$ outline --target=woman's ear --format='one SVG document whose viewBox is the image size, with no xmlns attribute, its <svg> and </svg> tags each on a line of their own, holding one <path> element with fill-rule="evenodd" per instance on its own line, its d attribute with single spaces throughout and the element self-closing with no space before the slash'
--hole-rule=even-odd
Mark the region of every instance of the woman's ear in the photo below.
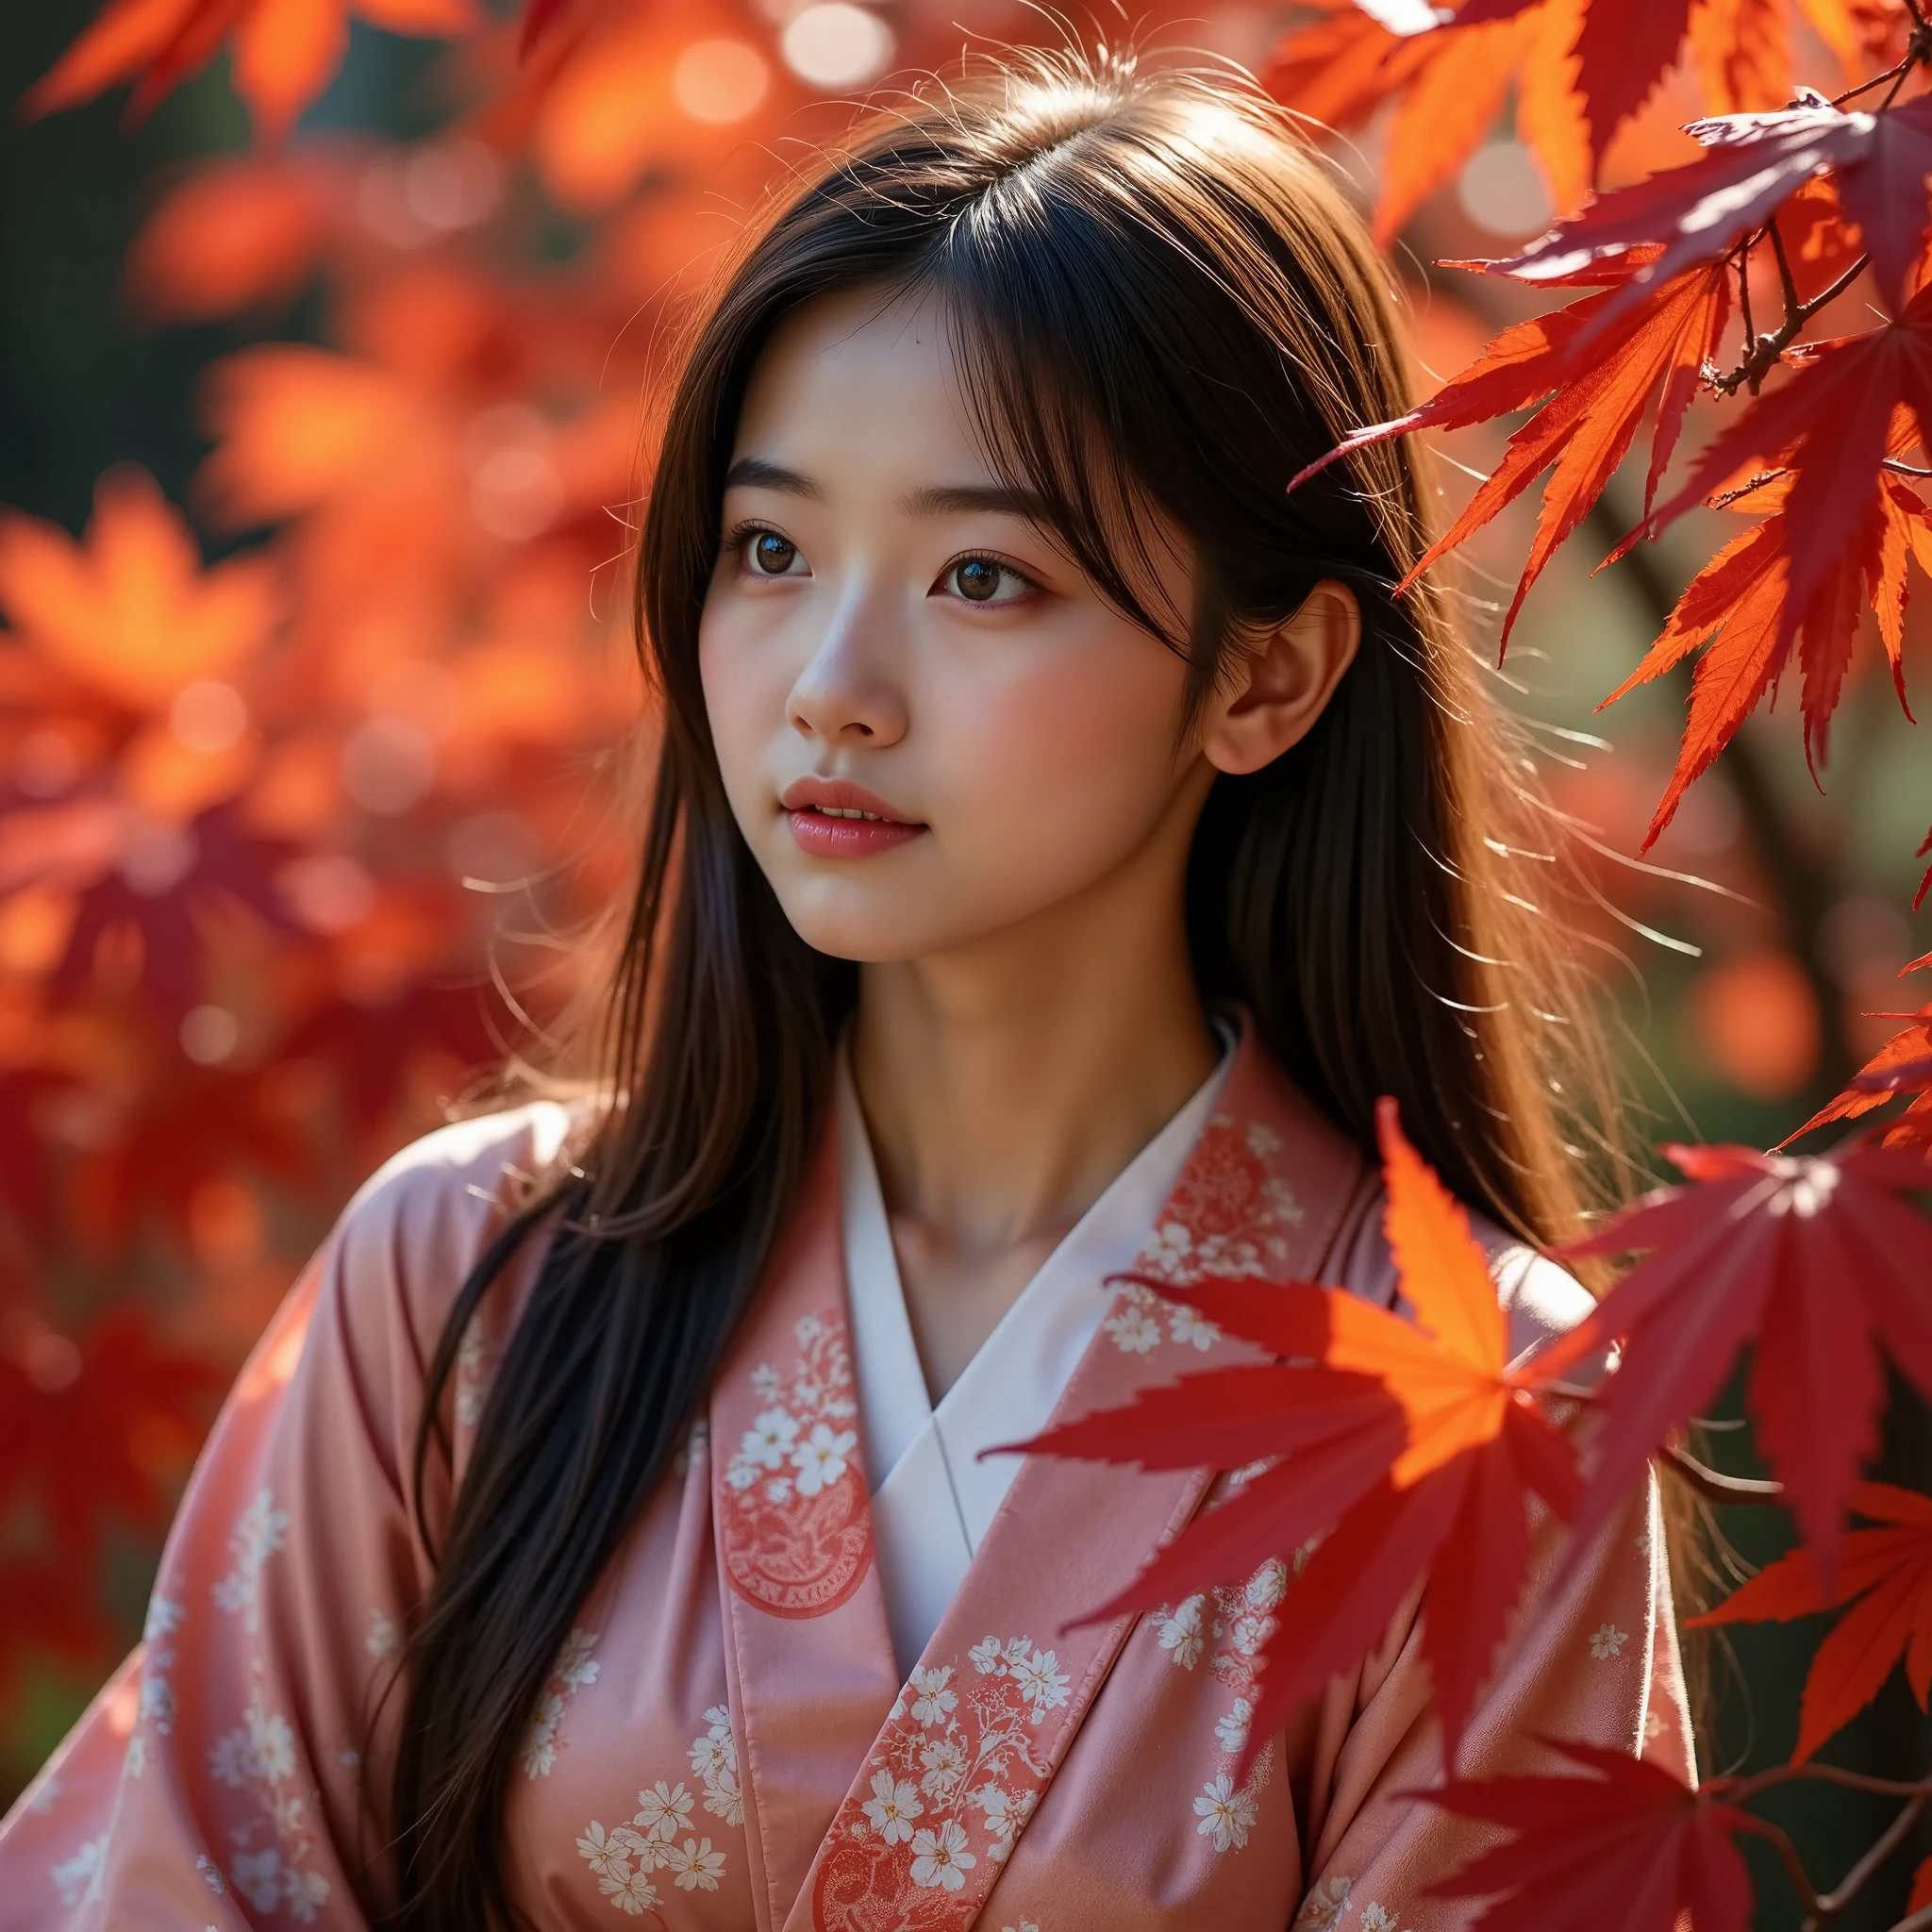
<svg viewBox="0 0 1932 1932">
<path fill-rule="evenodd" d="M 1210 699 L 1203 721 L 1201 752 L 1218 771 L 1239 774 L 1257 771 L 1300 741 L 1316 723 L 1358 649 L 1363 625 L 1358 601 L 1350 586 L 1331 578 L 1319 581 L 1293 615 L 1246 646 L 1230 669 L 1232 674 Z"/>
</svg>

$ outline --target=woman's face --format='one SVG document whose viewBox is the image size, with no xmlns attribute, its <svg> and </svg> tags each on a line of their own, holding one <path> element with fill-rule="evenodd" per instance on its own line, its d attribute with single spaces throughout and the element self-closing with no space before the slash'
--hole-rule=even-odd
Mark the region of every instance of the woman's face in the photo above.
<svg viewBox="0 0 1932 1932">
<path fill-rule="evenodd" d="M 874 963 L 936 955 L 1018 925 L 1110 877 L 1157 842 L 1182 848 L 1213 774 L 1198 748 L 1175 745 L 1186 674 L 1180 658 L 1114 609 L 1027 517 L 978 450 L 959 391 L 941 313 L 930 304 L 862 291 L 808 305 L 787 322 L 761 358 L 745 400 L 724 502 L 724 541 L 700 624 L 701 677 L 724 780 L 737 820 L 790 919 L 808 943 L 829 954 Z M 1191 608 L 1191 570 L 1173 555 L 1159 564 L 1169 608 Z"/>
</svg>

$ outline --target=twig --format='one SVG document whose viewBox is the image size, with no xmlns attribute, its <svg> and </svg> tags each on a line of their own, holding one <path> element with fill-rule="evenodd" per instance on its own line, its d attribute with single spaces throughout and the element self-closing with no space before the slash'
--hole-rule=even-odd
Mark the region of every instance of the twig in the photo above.
<svg viewBox="0 0 1932 1932">
<path fill-rule="evenodd" d="M 1780 1857 L 1791 1884 L 1809 1917 L 1815 1917 L 1821 1904 L 1813 1885 L 1791 1841 L 1780 1827 L 1765 1820 L 1750 1817 L 1738 1827 L 1771 1842 Z"/>
<path fill-rule="evenodd" d="M 1932 1794 L 1922 1794 L 1904 1805 L 1883 1835 L 1866 1851 L 1837 1888 L 1818 1899 L 1813 1917 L 1807 1923 L 1805 1932 L 1827 1926 L 1840 1915 L 1911 1831 Z"/>
<path fill-rule="evenodd" d="M 1932 1797 L 1932 1776 L 1914 1781 L 1883 1778 L 1833 1765 L 1807 1762 L 1779 1765 L 1723 1787 L 1723 1795 L 1730 1802 L 1742 1803 L 1777 1785 L 1797 1781 L 1827 1783 L 1878 1796 L 1907 1799 Z"/>
<path fill-rule="evenodd" d="M 1889 1928 L 1889 1932 L 1932 1932 L 1932 1905 L 1927 1905 L 1913 1912 Z"/>
<path fill-rule="evenodd" d="M 1743 332 L 1744 348 L 1747 355 L 1755 348 L 1757 338 L 1752 309 L 1749 283 L 1749 257 L 1757 238 L 1749 235 L 1738 247 L 1734 255 L 1739 281 L 1740 310 Z"/>
<path fill-rule="evenodd" d="M 1658 1453 L 1696 1492 L 1711 1502 L 1722 1505 L 1781 1506 L 1785 1491 L 1782 1483 L 1728 1476 L 1717 1472 L 1679 1448 L 1666 1444 Z"/>
<path fill-rule="evenodd" d="M 1737 368 L 1712 380 L 1710 387 L 1727 396 L 1734 395 L 1739 388 L 1748 386 L 1755 396 L 1765 375 L 1812 317 L 1850 287 L 1866 266 L 1870 256 L 1861 254 L 1836 280 L 1807 302 L 1794 302 L 1795 286 L 1774 222 L 1767 227 L 1774 241 L 1787 291 L 1787 313 L 1776 330 L 1753 339 Z"/>
<path fill-rule="evenodd" d="M 1887 458 L 1881 459 L 1880 467 L 1900 475 L 1922 478 L 1932 477 L 1932 467 L 1922 467 L 1909 464 L 1899 458 Z"/>
</svg>

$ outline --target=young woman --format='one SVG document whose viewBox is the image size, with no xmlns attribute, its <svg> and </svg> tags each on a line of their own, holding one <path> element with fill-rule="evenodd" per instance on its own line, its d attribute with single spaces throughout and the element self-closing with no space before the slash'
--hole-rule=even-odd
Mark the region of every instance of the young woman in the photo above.
<svg viewBox="0 0 1932 1932">
<path fill-rule="evenodd" d="M 760 225 L 694 337 L 670 408 L 640 550 L 637 617 L 662 735 L 641 873 L 592 1101 L 537 1101 L 432 1135 L 366 1186 L 249 1362 L 202 1459 L 164 1557 L 144 1638 L 0 1836 L 0 1927 L 613 1926 L 807 1932 L 1459 1927 L 1472 1909 L 1426 1894 L 1473 1841 L 1407 1792 L 1441 1774 L 1417 1599 L 1236 1780 L 1269 1612 L 1293 1586 L 1291 1554 L 1156 1617 L 1073 1626 L 1235 1476 L 977 1454 L 1241 1351 L 1180 1303 L 1102 1287 L 1110 1272 L 1322 1278 L 1393 1303 L 1369 1138 L 1376 1095 L 1482 1218 L 1519 1347 L 1574 1320 L 1588 1298 L 1526 1247 L 1574 1230 L 1581 1182 L 1560 1112 L 1589 1075 L 1586 1016 L 1551 939 L 1518 750 L 1431 591 L 1389 594 L 1426 540 L 1428 492 L 1410 450 L 1373 449 L 1291 495 L 1287 481 L 1346 429 L 1406 405 L 1387 275 L 1321 160 L 1265 104 L 1225 82 L 1062 58 L 1012 67 L 870 127 Z M 1463 1744 L 1464 1774 L 1551 1767 L 1538 1734 L 1586 1739 L 1690 1769 L 1655 1497 L 1642 1495 L 1561 1588 L 1534 1589 Z"/>
</svg>

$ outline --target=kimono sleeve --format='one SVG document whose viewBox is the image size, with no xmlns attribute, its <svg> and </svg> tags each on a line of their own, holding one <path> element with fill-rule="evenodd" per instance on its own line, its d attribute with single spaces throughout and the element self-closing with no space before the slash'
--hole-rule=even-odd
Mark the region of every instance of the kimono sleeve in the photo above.
<svg viewBox="0 0 1932 1932">
<path fill-rule="evenodd" d="M 1528 1586 L 1500 1652 L 1494 1676 L 1472 1713 L 1455 1768 L 1461 1778 L 1574 1774 L 1575 1770 L 1539 1740 L 1579 1740 L 1647 1759 L 1695 1784 L 1694 1748 L 1676 1636 L 1658 1485 L 1651 1474 L 1624 1508 L 1573 1565 L 1562 1524 L 1546 1516 L 1533 1536 Z M 1305 1894 L 1292 1932 L 1330 1932 L 1347 1912 L 1359 1932 L 1463 1932 L 1482 1911 L 1482 1901 L 1427 1896 L 1428 1886 L 1454 1874 L 1494 1837 L 1407 1794 L 1442 1781 L 1441 1738 L 1421 1641 L 1421 1584 L 1354 1674 L 1334 1681 L 1292 1755 L 1302 1803 Z M 1558 1269 L 1519 1255 L 1498 1270 L 1517 1351 L 1573 1324 L 1590 1304 L 1586 1292 Z"/>
<path fill-rule="evenodd" d="M 451 1300 L 499 1217 L 509 1173 L 540 1163 L 562 1134 L 562 1109 L 545 1105 L 458 1124 L 408 1148 L 364 1187 L 288 1296 L 233 1387 L 189 1484 L 163 1554 L 141 1644 L 110 1680 L 0 1827 L 0 1932 L 68 1932 L 139 1925 L 146 1932 L 308 1924 L 360 1928 L 386 1911 L 394 1889 L 384 1830 L 364 1806 L 361 1753 L 374 1750 L 366 1789 L 383 1793 L 395 1700 L 381 1701 L 403 1632 L 431 1578 L 408 1498 L 423 1374 Z M 465 1345 L 451 1400 L 459 1462 L 488 1324 Z M 450 1475 L 442 1467 L 425 1502 L 433 1519 L 446 1507 Z"/>
</svg>

